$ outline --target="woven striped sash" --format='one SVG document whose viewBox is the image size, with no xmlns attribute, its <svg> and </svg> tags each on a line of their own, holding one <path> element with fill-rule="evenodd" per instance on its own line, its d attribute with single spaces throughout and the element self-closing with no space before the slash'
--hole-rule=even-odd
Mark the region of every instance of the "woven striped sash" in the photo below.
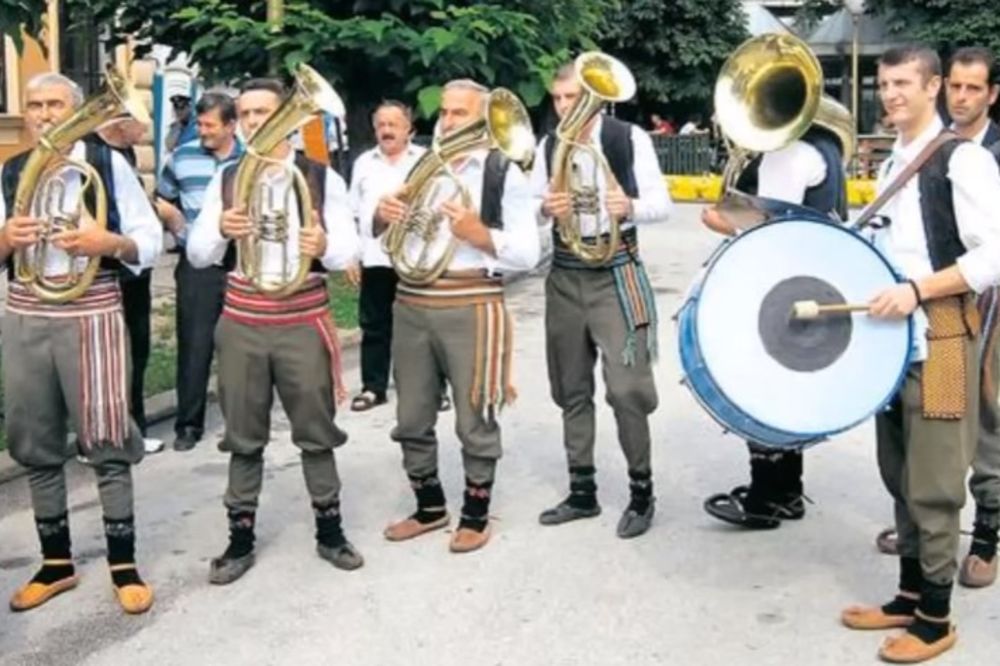
<svg viewBox="0 0 1000 666">
<path fill-rule="evenodd" d="M 634 227 L 622 232 L 619 250 L 605 265 L 593 266 L 585 263 L 570 251 L 554 230 L 553 265 L 558 268 L 573 270 L 610 270 L 614 278 L 617 298 L 627 327 L 626 341 L 621 355 L 626 366 L 635 365 L 636 359 L 637 331 L 643 327 L 647 327 L 647 350 L 651 360 L 655 360 L 658 353 L 657 328 L 658 320 L 654 294 L 647 273 L 638 253 L 637 234 Z"/>
<path fill-rule="evenodd" d="M 79 371 L 81 432 L 77 433 L 79 444 L 87 451 L 100 444 L 121 447 L 129 434 L 129 422 L 126 333 L 122 312 L 121 293 L 116 276 L 109 271 L 98 274 L 90 288 L 77 300 L 63 304 L 43 303 L 27 286 L 15 281 L 9 282 L 6 312 L 11 314 L 60 319 L 76 319 L 80 334 Z"/>
<path fill-rule="evenodd" d="M 397 290 L 397 300 L 402 303 L 418 307 L 437 309 L 468 307 L 475 307 L 476 318 L 474 374 L 470 398 L 473 407 L 488 416 L 516 399 L 516 391 L 512 382 L 513 325 L 505 306 L 501 279 L 478 276 L 446 274 L 429 286 L 419 287 L 400 281 Z"/>
<path fill-rule="evenodd" d="M 245 325 L 256 326 L 284 326 L 304 324 L 311 325 L 317 330 L 330 357 L 330 371 L 333 389 L 333 396 L 336 403 L 343 402 L 347 394 L 343 381 L 341 348 L 334 319 L 328 307 L 328 296 L 325 279 L 318 275 L 310 275 L 301 289 L 291 296 L 283 299 L 273 299 L 260 294 L 246 278 L 230 273 L 227 278 L 227 285 L 222 316 Z"/>
</svg>

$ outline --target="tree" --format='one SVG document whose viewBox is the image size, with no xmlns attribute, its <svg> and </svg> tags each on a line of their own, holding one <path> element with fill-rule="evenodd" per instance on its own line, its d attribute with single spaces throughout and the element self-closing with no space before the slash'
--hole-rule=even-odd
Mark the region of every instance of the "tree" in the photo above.
<svg viewBox="0 0 1000 666">
<path fill-rule="evenodd" d="M 620 9 L 610 12 L 606 21 L 606 33 L 599 43 L 603 48 L 623 60 L 636 75 L 639 91 L 639 106 L 644 114 L 667 104 L 694 111 L 704 111 L 710 102 L 715 79 L 726 57 L 747 37 L 746 20 L 739 0 L 632 0 L 621 4 Z"/>
</svg>

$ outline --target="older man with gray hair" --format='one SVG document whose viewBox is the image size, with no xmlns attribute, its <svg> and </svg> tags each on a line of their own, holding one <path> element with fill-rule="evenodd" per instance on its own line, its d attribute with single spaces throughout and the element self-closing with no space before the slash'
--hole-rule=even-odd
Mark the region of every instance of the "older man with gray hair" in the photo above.
<svg viewBox="0 0 1000 666">
<path fill-rule="evenodd" d="M 80 171 L 63 166 L 57 176 L 64 186 L 62 198 L 45 202 L 44 212 L 16 210 L 15 195 L 30 150 L 15 156 L 0 167 L 0 261 L 7 262 L 9 290 L 3 321 L 3 379 L 6 386 L 18 388 L 6 394 L 6 436 L 12 458 L 26 467 L 43 561 L 38 573 L 14 593 L 9 606 L 16 612 L 34 608 L 78 584 L 71 552 L 64 464 L 70 456 L 66 445 L 69 428 L 77 434 L 79 452 L 95 470 L 103 514 L 111 579 L 120 605 L 128 613 L 144 613 L 153 603 L 152 589 L 141 579 L 136 568 L 131 465 L 140 461 L 144 452 L 142 436 L 129 414 L 126 336 L 117 270 L 120 265 L 136 274 L 151 266 L 161 249 L 163 232 L 139 181 L 124 157 L 101 142 L 77 142 L 65 148 L 65 156 L 91 164 L 107 191 L 107 228 L 85 221 L 84 208 L 95 210 L 95 194 L 82 185 Z M 65 303 L 44 302 L 30 287 L 15 280 L 11 259 L 18 250 L 31 252 L 55 216 L 82 220 L 78 228 L 54 227 L 41 270 L 49 281 L 64 280 L 90 258 L 100 257 L 100 271 L 82 296 Z M 34 142 L 72 116 L 84 100 L 77 84 L 58 74 L 43 74 L 31 80 L 26 89 L 25 120 Z"/>
<path fill-rule="evenodd" d="M 513 396 L 510 381 L 511 342 L 510 321 L 504 306 L 502 276 L 534 268 L 539 256 L 539 243 L 526 176 L 501 153 L 484 146 L 464 151 L 448 165 L 469 198 L 462 200 L 455 182 L 439 172 L 432 191 L 440 195 L 415 214 L 442 222 L 429 251 L 437 253 L 453 240 L 457 241 L 444 274 L 429 285 L 420 283 L 402 269 L 393 312 L 393 337 L 394 377 L 398 394 L 397 425 L 391 436 L 402 445 L 403 463 L 416 497 L 417 509 L 411 516 L 388 526 L 384 534 L 391 541 L 405 540 L 445 526 L 450 522 L 438 473 L 436 425 L 440 377 L 444 375 L 453 388 L 457 435 L 461 443 L 466 482 L 461 518 L 449 544 L 452 552 L 468 552 L 486 545 L 490 535 L 488 515 L 496 464 L 501 455 L 501 431 L 495 415 L 502 405 Z M 488 89 L 465 78 L 444 86 L 436 132 L 444 140 L 483 118 Z M 381 198 L 373 217 L 376 236 L 408 217 L 408 207 L 398 192 Z M 406 243 L 403 250 L 411 262 L 421 251 L 417 243 Z"/>
</svg>

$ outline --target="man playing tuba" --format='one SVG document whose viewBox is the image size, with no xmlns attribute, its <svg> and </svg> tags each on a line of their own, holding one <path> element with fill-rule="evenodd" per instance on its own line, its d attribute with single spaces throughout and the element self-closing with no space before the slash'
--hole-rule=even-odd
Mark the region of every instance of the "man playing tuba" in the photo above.
<svg viewBox="0 0 1000 666">
<path fill-rule="evenodd" d="M 375 231 L 399 238 L 390 255 L 400 276 L 393 316 L 394 377 L 398 395 L 397 425 L 391 436 L 402 445 L 404 467 L 416 496 L 417 512 L 387 527 L 384 534 L 391 541 L 405 540 L 447 525 L 449 518 L 438 472 L 436 425 L 442 374 L 453 388 L 457 436 L 461 442 L 466 481 L 461 517 L 449 545 L 453 552 L 468 552 L 486 545 L 490 535 L 488 515 L 496 464 L 501 455 L 501 434 L 495 412 L 514 395 L 509 379 L 512 345 L 510 321 L 504 306 L 501 275 L 532 269 L 539 259 L 539 240 L 531 212 L 527 179 L 503 151 L 489 148 L 497 137 L 483 131 L 489 91 L 475 82 L 463 79 L 450 82 L 443 89 L 436 144 L 428 159 L 440 158 L 438 168 L 425 172 L 426 161 L 414 167 L 413 173 L 430 175 L 420 183 L 410 177 L 402 191 L 382 199 L 375 214 Z M 512 123 L 509 112 L 521 105 L 517 101 L 489 115 L 502 121 L 498 129 L 507 137 L 527 128 L 526 115 Z M 438 256 L 436 269 L 424 270 L 423 254 Z M 534 141 L 528 130 L 528 151 Z"/>
<path fill-rule="evenodd" d="M 364 560 L 342 532 L 339 496 L 341 485 L 332 450 L 348 438 L 334 423 L 336 400 L 343 390 L 339 374 L 339 352 L 334 324 L 328 310 L 324 271 L 341 269 L 356 259 L 358 244 L 343 180 L 329 168 L 296 155 L 286 137 L 309 115 L 288 113 L 297 103 L 294 95 L 282 104 L 286 88 L 276 79 L 254 79 L 243 83 L 237 105 L 241 130 L 248 139 L 246 155 L 262 163 L 252 183 L 238 182 L 241 164 L 231 164 L 216 172 L 206 191 L 204 204 L 187 241 L 188 258 L 195 269 L 222 263 L 229 269 L 223 312 L 216 329 L 220 405 L 227 425 L 219 448 L 230 453 L 229 483 L 223 500 L 228 513 L 230 537 L 226 551 L 211 562 L 210 583 L 227 584 L 239 579 L 254 563 L 254 526 L 264 467 L 263 453 L 269 439 L 271 409 L 275 388 L 290 421 L 292 441 L 300 449 L 304 476 L 314 511 L 318 554 L 341 570 L 361 568 Z M 247 275 L 236 255 L 247 251 L 246 243 L 260 242 L 253 275 Z M 259 292 L 255 284 L 282 282 L 293 287 L 288 295 L 274 296 Z M 299 288 L 289 281 L 302 260 L 310 265 L 307 276 Z M 301 172 L 307 185 L 306 192 L 295 186 L 293 167 Z M 282 243 L 263 242 L 262 238 L 277 231 L 286 236 Z M 303 215 L 313 216 L 314 224 L 303 224 Z M 307 198 L 312 200 L 312 211 L 301 204 Z M 262 147 L 271 141 L 273 150 Z"/>
<path fill-rule="evenodd" d="M 12 457 L 26 467 L 43 560 L 41 570 L 10 599 L 11 610 L 22 611 L 36 607 L 78 584 L 71 549 L 64 464 L 68 457 L 67 430 L 76 432 L 78 451 L 95 470 L 102 507 L 111 577 L 118 601 L 127 613 L 142 613 L 150 608 L 154 594 L 136 570 L 131 465 L 143 459 L 144 442 L 128 410 L 128 361 L 121 295 L 116 273 L 119 262 L 136 275 L 153 264 L 161 249 L 162 235 L 157 219 L 137 177 L 123 157 L 103 144 L 82 142 L 84 136 L 112 118 L 98 103 L 84 104 L 80 87 L 63 75 L 48 73 L 33 78 L 26 87 L 25 118 L 36 148 L 12 158 L 2 166 L 0 209 L 0 258 L 7 262 L 9 290 L 3 322 L 3 376 L 6 387 L 6 436 Z M 109 74 L 113 88 L 94 100 L 122 102 L 131 91 L 115 74 Z M 23 270 L 31 270 L 31 282 L 14 277 Z M 80 269 L 81 261 L 97 270 Z"/>
</svg>

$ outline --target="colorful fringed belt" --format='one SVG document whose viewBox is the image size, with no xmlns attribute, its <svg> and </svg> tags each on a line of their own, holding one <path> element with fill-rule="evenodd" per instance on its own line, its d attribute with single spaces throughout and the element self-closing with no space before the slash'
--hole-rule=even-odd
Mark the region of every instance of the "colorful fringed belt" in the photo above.
<svg viewBox="0 0 1000 666">
<path fill-rule="evenodd" d="M 282 299 L 273 299 L 259 293 L 247 279 L 230 273 L 227 278 L 227 285 L 222 316 L 239 323 L 252 326 L 268 326 L 311 325 L 318 331 L 330 356 L 330 369 L 335 403 L 341 402 L 347 397 L 342 375 L 342 354 L 336 326 L 328 305 L 328 296 L 325 279 L 318 275 L 311 275 L 297 293 Z"/>
</svg>

